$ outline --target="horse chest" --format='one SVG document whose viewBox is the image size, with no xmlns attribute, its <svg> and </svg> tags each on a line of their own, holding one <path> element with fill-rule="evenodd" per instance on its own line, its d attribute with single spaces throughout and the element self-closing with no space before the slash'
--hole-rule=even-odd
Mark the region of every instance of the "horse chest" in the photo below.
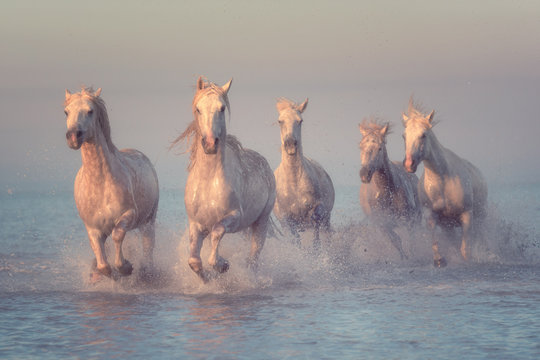
<svg viewBox="0 0 540 360">
<path fill-rule="evenodd" d="M 114 184 L 105 181 L 101 183 L 92 183 L 81 181 L 75 193 L 75 201 L 81 218 L 84 222 L 86 226 L 97 229 L 100 229 L 107 233 L 109 233 L 115 225 L 116 221 L 129 207 L 128 202 L 123 191 L 119 191 L 118 186 Z"/>
<path fill-rule="evenodd" d="M 191 219 L 195 219 L 201 223 L 205 223 L 212 224 L 218 221 L 230 211 L 240 206 L 236 198 L 236 194 L 232 187 L 229 183 L 219 178 L 210 178 L 203 181 L 188 181 L 186 188 L 186 210 Z"/>
<path fill-rule="evenodd" d="M 461 180 L 457 177 L 441 177 L 434 180 L 427 179 L 424 183 L 425 198 L 423 202 L 435 212 L 447 217 L 453 217 L 462 213 L 466 206 L 463 188 L 461 184 Z"/>
</svg>

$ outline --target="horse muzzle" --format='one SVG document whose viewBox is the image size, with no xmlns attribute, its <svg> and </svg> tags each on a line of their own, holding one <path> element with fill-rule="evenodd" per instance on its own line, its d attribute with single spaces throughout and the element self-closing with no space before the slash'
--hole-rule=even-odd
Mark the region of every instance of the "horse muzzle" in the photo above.
<svg viewBox="0 0 540 360">
<path fill-rule="evenodd" d="M 418 163 L 417 161 L 410 156 L 408 156 L 404 159 L 403 164 L 403 165 L 406 171 L 410 173 L 415 173 L 417 169 Z"/>
<path fill-rule="evenodd" d="M 201 141 L 202 141 L 202 146 L 205 153 L 205 154 L 212 155 L 217 153 L 218 147 L 219 138 L 211 138 L 208 141 L 206 137 L 203 137 Z"/>
<path fill-rule="evenodd" d="M 297 151 L 297 147 L 298 143 L 297 140 L 291 137 L 287 137 L 283 143 L 284 150 L 285 150 L 288 155 L 295 155 Z"/>
<path fill-rule="evenodd" d="M 84 134 L 82 130 L 74 129 L 72 130 L 67 131 L 66 135 L 67 145 L 72 149 L 77 150 L 82 146 Z"/>
<path fill-rule="evenodd" d="M 370 169 L 366 167 L 362 167 L 360 171 L 360 177 L 362 182 L 365 183 L 370 183 L 371 179 L 372 179 L 373 171 Z"/>
</svg>

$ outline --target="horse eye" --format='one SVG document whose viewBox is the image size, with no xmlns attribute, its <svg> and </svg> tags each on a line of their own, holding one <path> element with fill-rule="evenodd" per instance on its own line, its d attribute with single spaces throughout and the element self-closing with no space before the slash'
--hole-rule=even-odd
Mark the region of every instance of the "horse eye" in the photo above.
<svg viewBox="0 0 540 360">
<path fill-rule="evenodd" d="M 221 112 L 223 112 L 225 110 L 225 106 L 223 104 L 219 110 Z"/>
<path fill-rule="evenodd" d="M 88 111 L 88 115 L 92 115 L 93 113 L 93 109 L 91 109 Z"/>
<path fill-rule="evenodd" d="M 196 108 L 196 113 L 199 113 L 200 115 L 200 111 L 199 108 Z"/>
<path fill-rule="evenodd" d="M 67 110 L 64 110 L 65 115 L 67 116 L 68 114 Z"/>
<path fill-rule="evenodd" d="M 424 139 L 426 138 L 426 134 L 424 133 L 421 138 Z"/>
</svg>

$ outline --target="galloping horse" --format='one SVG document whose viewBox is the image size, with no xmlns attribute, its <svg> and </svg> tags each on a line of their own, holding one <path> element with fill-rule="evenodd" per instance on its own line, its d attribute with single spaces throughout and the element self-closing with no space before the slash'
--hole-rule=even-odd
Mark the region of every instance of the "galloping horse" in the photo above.
<svg viewBox="0 0 540 360">
<path fill-rule="evenodd" d="M 411 99 L 409 103 L 408 114 L 403 114 L 403 122 L 405 129 L 404 135 L 406 155 L 403 163 L 406 170 L 411 173 L 415 172 L 420 162 L 424 161 L 424 172 L 420 180 L 418 189 L 420 201 L 429 211 L 428 223 L 432 230 L 433 241 L 434 265 L 438 267 L 446 266 L 446 260 L 440 255 L 435 230 L 436 225 L 446 228 L 461 226 L 462 230 L 461 253 L 464 259 L 468 260 L 470 234 L 473 227 L 479 223 L 486 215 L 487 191 L 487 185 L 480 171 L 468 161 L 461 158 L 440 144 L 432 130 L 434 111 L 426 116 L 416 109 Z"/>
<path fill-rule="evenodd" d="M 360 143 L 361 155 L 361 165 L 360 176 L 362 183 L 360 190 L 360 203 L 365 214 L 380 227 L 400 254 L 401 259 L 406 258 L 400 237 L 393 230 L 396 226 L 403 224 L 409 227 L 419 224 L 421 217 L 421 207 L 418 197 L 418 179 L 416 175 L 407 173 L 401 163 L 394 163 L 389 160 L 386 148 L 386 136 L 390 130 L 389 123 L 380 124 L 374 120 L 364 121 L 358 126 L 363 137 Z"/>
<path fill-rule="evenodd" d="M 183 133 L 174 141 L 173 145 L 184 139 L 191 141 L 189 173 L 185 189 L 185 205 L 189 223 L 190 253 L 189 264 L 191 268 L 205 283 L 209 279 L 203 269 L 200 253 L 204 237 L 210 236 L 212 249 L 208 262 L 217 272 L 222 273 L 228 270 L 230 264 L 218 254 L 218 246 L 225 233 L 234 233 L 250 227 L 252 242 L 248 266 L 255 267 L 264 244 L 269 223 L 269 219 L 275 200 L 275 180 L 267 161 L 257 152 L 243 148 L 236 138 L 226 133 L 225 110 L 229 110 L 228 94 L 232 80 L 223 86 L 204 81 L 199 77 L 192 107 L 194 119 Z"/>
<path fill-rule="evenodd" d="M 137 228 L 141 230 L 143 241 L 143 269 L 148 269 L 154 264 L 152 260 L 155 236 L 155 221 L 159 198 L 158 179 L 153 166 L 147 157 L 139 151 L 131 149 L 118 150 L 111 140 L 109 120 L 104 102 L 100 97 L 101 88 L 94 92 L 92 88 L 83 88 L 81 92 L 72 94 L 66 89 L 64 104 L 68 130 L 66 134 L 68 146 L 75 150 L 81 149 L 82 165 L 76 177 L 74 187 L 74 196 L 79 214 L 86 227 L 91 246 L 96 258 L 96 268 L 92 275 L 92 280 L 98 280 L 101 274 L 110 277 L 114 275 L 107 260 L 104 248 L 106 238 L 111 235 L 115 245 L 116 253 L 114 264 L 121 275 L 131 275 L 133 266 L 123 257 L 122 244 L 127 231 Z"/>
<path fill-rule="evenodd" d="M 334 189 L 331 179 L 324 169 L 319 164 L 303 155 L 301 129 L 303 120 L 301 115 L 307 106 L 307 98 L 301 105 L 284 98 L 280 98 L 276 105 L 279 115 L 279 121 L 281 136 L 281 163 L 275 171 L 275 175 L 277 187 L 277 196 L 274 211 L 281 223 L 287 226 L 298 241 L 298 231 L 302 231 L 308 228 L 313 228 L 315 233 L 314 246 L 317 250 L 320 246 L 319 232 L 321 227 L 326 231 L 330 231 L 330 218 L 335 196 Z"/>
</svg>

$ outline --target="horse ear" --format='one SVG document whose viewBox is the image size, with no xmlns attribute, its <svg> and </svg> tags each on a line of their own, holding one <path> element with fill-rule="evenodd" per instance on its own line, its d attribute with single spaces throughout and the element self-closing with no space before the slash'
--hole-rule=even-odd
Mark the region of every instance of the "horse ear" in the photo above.
<svg viewBox="0 0 540 360">
<path fill-rule="evenodd" d="M 233 80 L 232 77 L 226 84 L 221 87 L 225 94 L 227 94 L 229 90 Z"/>
<path fill-rule="evenodd" d="M 389 128 L 389 124 L 387 122 L 380 130 L 380 135 L 384 137 L 387 133 Z"/>
<path fill-rule="evenodd" d="M 307 106 L 308 102 L 308 98 L 306 98 L 306 100 L 304 102 L 297 106 L 297 110 L 301 113 L 303 113 Z"/>
<path fill-rule="evenodd" d="M 434 115 L 434 110 L 432 110 L 432 112 L 428 115 L 427 119 L 430 125 L 431 124 L 432 124 L 433 119 Z"/>
<path fill-rule="evenodd" d="M 199 76 L 198 80 L 197 81 L 197 90 L 202 90 L 204 87 L 204 82 L 202 78 L 202 76 Z"/>
<path fill-rule="evenodd" d="M 97 97 L 99 97 L 101 93 L 102 89 L 103 88 L 99 88 L 94 92 L 94 96 Z"/>
<path fill-rule="evenodd" d="M 407 121 L 408 123 L 409 118 L 406 114 L 405 116 L 405 113 L 402 113 L 403 123 L 404 126 L 406 126 Z"/>
<path fill-rule="evenodd" d="M 65 92 L 65 100 L 68 100 L 71 96 L 72 95 L 69 90 L 66 89 Z"/>
</svg>

